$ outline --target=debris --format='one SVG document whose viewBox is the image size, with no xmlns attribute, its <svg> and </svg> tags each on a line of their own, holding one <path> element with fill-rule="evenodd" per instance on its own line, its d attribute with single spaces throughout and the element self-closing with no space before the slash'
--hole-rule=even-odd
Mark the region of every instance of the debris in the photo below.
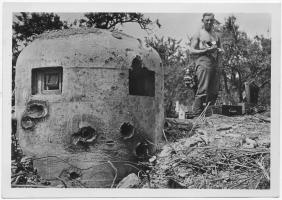
<svg viewBox="0 0 282 200">
<path fill-rule="evenodd" d="M 152 156 L 149 160 L 150 163 L 154 163 L 152 162 L 156 161 L 157 157 L 156 156 Z"/>
<path fill-rule="evenodd" d="M 207 131 L 206 131 L 202 129 L 197 129 L 197 133 L 199 133 L 201 135 L 207 135 Z"/>
<path fill-rule="evenodd" d="M 261 145 L 266 148 L 270 148 L 271 144 L 270 146 L 270 142 L 265 142 Z"/>
<path fill-rule="evenodd" d="M 270 183 L 269 179 L 270 169 L 270 150 L 266 147 L 270 145 L 268 142 L 270 130 L 269 124 L 265 123 L 259 123 L 254 116 L 249 115 L 230 117 L 215 114 L 208 119 L 211 124 L 200 124 L 200 127 L 194 131 L 194 135 L 189 137 L 187 136 L 176 141 L 168 140 L 163 147 L 161 152 L 157 155 L 157 161 L 150 172 L 151 184 L 151 188 L 165 188 L 214 189 L 270 189 Z M 175 126 L 176 135 L 179 129 Z M 170 130 L 173 131 L 172 126 Z"/>
<path fill-rule="evenodd" d="M 182 185 L 184 184 L 180 184 L 179 182 L 172 178 L 169 178 L 167 184 L 169 188 L 173 188 L 176 189 L 176 188 L 181 189 L 186 187 Z"/>
<path fill-rule="evenodd" d="M 221 131 L 233 129 L 231 128 L 233 127 L 227 124 L 224 124 L 222 125 L 215 130 L 217 131 Z"/>
<path fill-rule="evenodd" d="M 161 157 L 166 157 L 170 155 L 172 151 L 172 149 L 169 145 L 165 145 L 164 147 L 163 145 L 163 150 L 161 152 L 158 156 Z"/>
<path fill-rule="evenodd" d="M 192 139 L 192 138 L 187 139 L 185 143 L 184 142 L 184 146 L 189 147 L 193 147 L 198 146 L 199 142 L 200 143 L 204 141 L 199 137 L 195 138 Z"/>
<path fill-rule="evenodd" d="M 117 186 L 117 188 L 135 188 L 140 184 L 140 180 L 136 174 L 132 173 L 130 174 L 121 180 Z"/>
<path fill-rule="evenodd" d="M 246 146 L 249 148 L 254 148 L 258 147 L 258 143 L 256 141 L 249 138 L 247 138 L 245 139 L 246 143 Z"/>
<path fill-rule="evenodd" d="M 259 114 L 255 114 L 257 115 L 254 115 L 254 117 L 263 122 L 271 123 L 269 122 L 271 122 L 271 118 L 269 117 L 264 116 Z"/>
<path fill-rule="evenodd" d="M 113 169 L 114 169 L 115 173 L 115 175 L 111 185 L 111 187 L 112 189 L 114 185 L 117 177 L 117 173 L 118 171 L 116 167 L 115 167 L 111 161 L 108 161 L 108 162 Z"/>
</svg>

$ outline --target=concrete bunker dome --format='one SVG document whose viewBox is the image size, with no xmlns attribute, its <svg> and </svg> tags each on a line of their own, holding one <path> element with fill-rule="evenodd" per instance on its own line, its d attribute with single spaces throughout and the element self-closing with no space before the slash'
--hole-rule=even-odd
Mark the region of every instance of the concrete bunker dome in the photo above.
<svg viewBox="0 0 282 200">
<path fill-rule="evenodd" d="M 133 160 L 145 158 L 153 151 L 156 143 L 161 136 L 164 118 L 163 101 L 163 70 L 160 57 L 154 49 L 146 47 L 140 40 L 122 33 L 92 28 L 90 29 L 71 29 L 49 32 L 41 35 L 22 51 L 18 59 L 16 69 L 16 113 L 18 124 L 18 132 L 20 145 L 26 155 L 37 157 L 50 155 L 56 158 L 69 160 L 69 164 L 56 162 L 46 168 L 46 160 L 37 159 L 36 164 L 40 173 L 48 177 L 57 175 L 70 164 L 79 168 L 86 168 L 103 160 Z M 102 170 L 106 177 L 110 175 L 105 168 L 96 168 L 96 170 Z M 100 183 L 92 183 L 92 186 L 106 186 Z M 52 175 L 48 174 L 52 166 Z"/>
</svg>

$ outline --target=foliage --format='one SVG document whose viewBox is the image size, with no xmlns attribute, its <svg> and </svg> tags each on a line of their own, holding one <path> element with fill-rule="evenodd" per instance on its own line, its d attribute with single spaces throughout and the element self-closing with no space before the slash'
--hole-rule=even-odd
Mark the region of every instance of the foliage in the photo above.
<svg viewBox="0 0 282 200">
<path fill-rule="evenodd" d="M 271 39 L 261 36 L 257 36 L 253 39 L 249 38 L 247 34 L 239 29 L 239 26 L 236 22 L 236 17 L 230 16 L 225 21 L 224 25 L 216 24 L 215 28 L 216 32 L 220 35 L 223 51 L 221 58 L 221 85 L 220 83 L 221 97 L 220 102 L 230 103 L 237 103 L 243 100 L 242 94 L 244 89 L 244 82 L 253 81 L 260 87 L 259 104 L 270 105 L 270 85 L 271 63 Z M 146 43 L 154 48 L 159 54 L 164 65 L 165 73 L 165 105 L 166 115 L 169 116 L 173 115 L 175 101 L 178 100 L 187 105 L 191 104 L 193 97 L 193 91 L 186 86 L 184 78 L 185 73 L 194 71 L 193 61 L 194 59 L 189 53 L 189 51 L 181 46 L 181 40 L 177 40 L 170 37 L 167 38 L 154 36 L 150 38 L 146 38 Z M 191 38 L 187 40 L 189 42 L 185 44 L 189 47 Z"/>
<path fill-rule="evenodd" d="M 226 96 L 230 96 L 234 92 L 238 93 L 239 97 L 239 101 L 243 101 L 242 93 L 244 86 L 244 82 L 250 82 L 254 81 L 262 90 L 262 91 L 267 87 L 269 91 L 270 91 L 270 87 L 271 55 L 271 39 L 266 38 L 262 36 L 256 36 L 252 41 L 245 32 L 239 30 L 239 26 L 236 23 L 236 17 L 230 16 L 225 20 L 225 24 L 221 28 L 221 36 L 222 44 L 224 51 L 222 58 L 222 73 L 223 79 L 222 86 L 224 86 L 224 92 Z M 260 104 L 270 104 L 270 92 L 268 94 L 261 93 L 260 97 L 264 96 L 266 97 L 260 98 Z"/>
<path fill-rule="evenodd" d="M 180 44 L 181 44 L 181 40 L 177 40 L 170 37 L 167 38 L 155 36 L 151 38 L 146 38 L 146 43 L 154 48 L 159 54 L 162 60 L 164 68 L 164 84 L 165 92 L 164 90 L 165 102 L 165 114 L 169 117 L 174 115 L 174 106 L 176 99 L 183 103 L 185 102 L 188 103 L 192 101 L 193 94 L 192 90 L 186 87 L 184 80 L 184 76 L 186 72 L 189 61 L 189 56 L 187 50 L 183 49 Z"/>
<path fill-rule="evenodd" d="M 84 14 L 85 18 L 79 20 L 79 26 L 94 27 L 104 29 L 115 29 L 116 25 L 121 24 L 132 22 L 133 23 L 138 23 L 141 28 L 144 29 L 149 29 L 149 26 L 153 24 L 153 23 L 150 18 L 146 18 L 145 19 L 144 14 L 138 13 L 95 13 L 92 12 Z"/>
<path fill-rule="evenodd" d="M 29 13 L 21 12 L 20 14 L 16 15 L 15 16 L 16 20 L 14 20 L 12 28 L 13 28 L 13 39 L 12 43 L 13 51 L 14 54 L 19 53 L 20 49 L 20 47 L 25 46 L 30 42 L 33 40 L 34 36 L 42 33 L 47 30 L 53 30 L 60 29 L 63 27 L 64 23 L 61 21 L 59 16 L 53 13 Z"/>
</svg>

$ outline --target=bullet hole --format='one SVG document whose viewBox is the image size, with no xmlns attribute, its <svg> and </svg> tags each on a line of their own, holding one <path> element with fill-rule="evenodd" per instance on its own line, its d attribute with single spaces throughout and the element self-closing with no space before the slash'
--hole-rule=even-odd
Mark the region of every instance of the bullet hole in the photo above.
<svg viewBox="0 0 282 200">
<path fill-rule="evenodd" d="M 72 134 L 72 144 L 78 147 L 80 147 L 84 150 L 85 150 L 89 149 L 89 145 L 93 143 L 96 139 L 98 135 L 95 129 L 89 126 L 85 127 L 83 127 L 79 129 L 77 133 Z"/>
<path fill-rule="evenodd" d="M 149 152 L 149 147 L 147 143 L 143 142 L 139 142 L 136 146 L 135 151 L 135 155 L 139 158 L 146 158 L 148 156 Z"/>
<path fill-rule="evenodd" d="M 95 133 L 95 130 L 93 128 L 89 127 L 83 127 L 81 130 L 81 137 L 85 138 L 87 140 L 91 138 L 92 138 Z"/>
<path fill-rule="evenodd" d="M 48 112 L 48 107 L 46 101 L 32 100 L 27 103 L 27 106 L 23 116 L 21 120 L 21 125 L 23 129 L 32 129 L 38 121 L 39 120 L 47 116 Z"/>
<path fill-rule="evenodd" d="M 133 137 L 135 130 L 135 128 L 128 122 L 125 123 L 124 122 L 120 128 L 120 132 L 123 138 L 124 139 L 128 139 Z"/>
<path fill-rule="evenodd" d="M 23 118 L 22 116 L 21 124 L 22 128 L 26 130 L 31 129 L 35 126 L 35 124 L 30 117 L 26 116 L 24 116 Z"/>
<path fill-rule="evenodd" d="M 32 115 L 39 116 L 37 115 L 41 116 L 42 115 L 44 111 L 44 107 L 41 105 L 31 105 L 28 111 L 28 113 L 30 116 Z"/>
<path fill-rule="evenodd" d="M 26 115 L 30 117 L 30 118 L 37 119 L 45 117 L 48 113 L 48 108 L 46 102 L 42 101 L 32 101 L 28 102 L 26 110 Z"/>
<path fill-rule="evenodd" d="M 79 178 L 81 175 L 76 172 L 71 172 L 69 175 L 69 177 L 71 180 Z"/>
</svg>

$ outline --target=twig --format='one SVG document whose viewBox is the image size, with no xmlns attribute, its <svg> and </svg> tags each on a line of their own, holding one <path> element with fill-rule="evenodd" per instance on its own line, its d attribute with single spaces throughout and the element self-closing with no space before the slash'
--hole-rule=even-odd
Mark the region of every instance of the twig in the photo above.
<svg viewBox="0 0 282 200">
<path fill-rule="evenodd" d="M 239 183 L 235 185 L 234 185 L 228 189 L 232 189 L 236 187 L 249 180 L 259 175 L 254 175 L 254 176 L 247 178 Z"/>
<path fill-rule="evenodd" d="M 260 168 L 262 170 L 263 174 L 268 181 L 270 181 L 270 178 L 267 172 L 266 171 L 266 170 L 262 164 L 263 163 L 257 162 L 257 164 Z"/>
<path fill-rule="evenodd" d="M 144 139 L 144 140 L 151 144 L 155 146 L 157 146 L 157 144 L 155 144 L 149 140 L 145 138 Z"/>
<path fill-rule="evenodd" d="M 117 168 L 113 165 L 111 161 L 108 161 L 108 162 L 110 165 L 114 170 L 115 171 L 115 175 L 111 185 L 111 187 L 112 189 L 114 185 L 117 177 Z"/>
<path fill-rule="evenodd" d="M 235 157 L 232 159 L 235 159 L 243 157 L 252 156 L 262 154 L 270 154 L 270 152 L 258 152 L 256 153 L 250 154 L 246 154 Z"/>
<path fill-rule="evenodd" d="M 255 188 L 256 189 L 257 189 L 262 179 L 262 176 L 260 176 L 259 180 L 256 185 Z"/>
<path fill-rule="evenodd" d="M 11 176 L 11 178 L 17 177 L 18 176 L 27 174 L 27 172 L 22 172 Z"/>
<path fill-rule="evenodd" d="M 63 183 L 63 184 L 66 189 L 67 187 L 67 185 L 64 180 L 58 177 L 55 178 L 59 180 Z"/>
<path fill-rule="evenodd" d="M 168 143 L 168 141 L 164 130 L 161 131 L 163 131 L 163 135 L 165 139 L 166 143 Z"/>
<path fill-rule="evenodd" d="M 78 180 L 76 178 L 75 181 L 79 183 L 79 184 L 85 188 L 87 188 L 87 186 L 86 186 Z"/>
<path fill-rule="evenodd" d="M 202 112 L 197 118 L 194 123 L 191 129 L 188 134 L 189 135 L 193 130 L 197 124 L 198 121 L 202 119 L 203 119 L 205 113 L 210 103 L 209 101 L 208 103 Z"/>
<path fill-rule="evenodd" d="M 126 163 L 122 165 L 127 165 L 132 167 L 138 170 L 139 171 L 143 171 L 144 173 L 144 171 L 137 167 L 131 164 Z"/>
<path fill-rule="evenodd" d="M 238 163 L 233 161 L 232 159 L 231 162 L 232 162 L 236 165 L 234 166 L 244 167 L 245 168 L 252 169 L 252 167 L 247 167 L 249 166 L 242 165 Z M 231 165 L 232 165 L 232 164 L 231 163 Z"/>
</svg>

